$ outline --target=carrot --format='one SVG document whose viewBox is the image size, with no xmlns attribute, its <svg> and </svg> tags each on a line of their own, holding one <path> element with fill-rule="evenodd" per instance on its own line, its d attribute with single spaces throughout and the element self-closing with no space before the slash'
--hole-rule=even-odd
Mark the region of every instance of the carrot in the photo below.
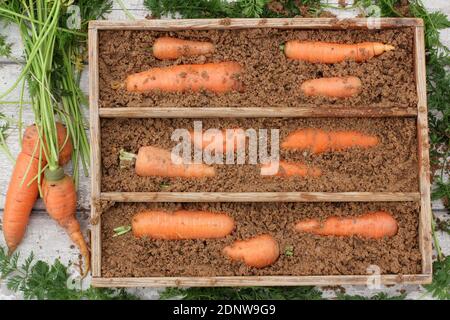
<svg viewBox="0 0 450 320">
<path fill-rule="evenodd" d="M 261 235 L 245 240 L 240 240 L 236 241 L 230 246 L 228 246 L 223 249 L 223 253 L 232 260 L 237 261 L 243 261 L 247 266 L 251 267 L 262 268 L 272 264 L 279 258 L 279 246 L 275 239 L 269 235 Z"/>
<path fill-rule="evenodd" d="M 215 134 L 203 133 L 201 141 L 195 140 L 194 131 L 190 131 L 191 139 L 196 147 L 203 150 L 207 148 L 207 147 L 211 150 L 222 150 L 223 154 L 229 151 L 235 151 L 242 150 L 242 148 L 245 148 L 246 137 L 245 132 L 241 129 L 238 128 L 234 129 L 225 129 L 219 134 Z M 228 149 L 227 147 L 227 140 L 230 141 Z"/>
<path fill-rule="evenodd" d="M 333 77 L 329 78 L 324 78 L 314 79 L 308 80 L 302 83 L 301 87 L 301 91 L 307 96 L 320 96 L 336 98 L 347 98 L 352 97 L 357 95 L 361 92 L 362 88 L 362 84 L 361 80 L 357 77 Z"/>
<path fill-rule="evenodd" d="M 59 225 L 65 229 L 74 243 L 78 246 L 81 253 L 85 260 L 85 268 L 81 275 L 85 277 L 89 271 L 90 263 L 89 249 L 81 232 L 79 223 L 76 218 L 76 211 L 77 197 L 74 183 L 71 177 L 64 174 L 64 170 L 59 166 L 57 169 L 52 171 L 46 168 L 42 185 L 43 195 L 43 200 L 46 207 L 47 211 L 52 218 L 57 221 Z"/>
<path fill-rule="evenodd" d="M 357 217 L 341 218 L 343 217 L 330 217 L 322 222 L 316 219 L 309 219 L 298 222 L 295 226 L 295 231 L 311 233 L 318 235 L 347 236 L 360 236 L 360 237 L 376 239 L 393 236 L 397 233 L 398 227 L 396 220 L 391 214 L 383 211 L 374 212 L 366 213 Z"/>
<path fill-rule="evenodd" d="M 28 126 L 24 132 L 22 143 L 22 151 L 27 154 L 36 158 L 39 158 L 40 152 L 40 143 L 38 130 L 35 124 L 30 126 Z M 56 121 L 57 136 L 58 140 L 58 145 L 60 149 L 59 154 L 59 164 L 62 166 L 69 162 L 72 154 L 73 149 L 71 141 L 69 137 L 66 129 L 64 125 Z M 44 152 L 42 152 L 42 161 L 44 165 L 46 161 Z"/>
<path fill-rule="evenodd" d="M 331 151 L 340 151 L 355 147 L 366 148 L 372 147 L 378 145 L 378 139 L 376 136 L 368 135 L 355 131 L 326 131 L 319 129 L 314 129 L 310 128 L 308 129 L 303 129 L 290 133 L 281 144 L 281 149 L 308 150 L 314 154 L 316 154 Z"/>
<path fill-rule="evenodd" d="M 175 59 L 179 58 L 183 56 L 191 56 L 204 55 L 212 53 L 215 49 L 214 45 L 210 42 L 194 41 L 189 40 L 185 40 L 169 37 L 160 37 L 154 42 L 153 49 L 153 53 L 155 57 L 162 60 L 167 59 Z"/>
<path fill-rule="evenodd" d="M 6 196 L 3 218 L 3 232 L 7 246 L 8 246 L 9 254 L 13 253 L 22 240 L 25 233 L 33 206 L 38 196 L 38 185 L 37 180 L 32 181 L 38 173 L 39 167 L 39 160 L 23 152 L 18 155 L 13 171 Z"/>
<path fill-rule="evenodd" d="M 261 176 L 268 176 L 289 177 L 295 176 L 308 177 L 306 176 L 316 177 L 320 176 L 322 173 L 320 169 L 313 167 L 309 167 L 304 164 L 300 163 L 294 163 L 282 161 L 279 161 L 278 165 L 279 165 L 278 171 L 276 173 L 268 172 L 268 171 L 272 164 L 265 164 L 261 166 Z"/>
<path fill-rule="evenodd" d="M 40 143 L 38 131 L 36 125 L 31 125 L 25 129 L 22 141 L 22 150 L 17 157 L 6 196 L 3 218 L 3 231 L 6 243 L 10 254 L 14 252 L 17 247 L 23 239 L 33 206 L 38 196 L 38 181 L 37 177 L 41 166 L 39 165 L 40 147 Z M 61 165 L 67 163 L 70 159 L 72 151 L 72 145 L 70 139 L 67 139 L 67 132 L 64 126 L 60 123 L 56 123 L 58 138 L 58 144 L 62 148 L 59 154 L 59 161 Z M 46 161 L 45 156 L 42 152 L 41 165 L 45 165 Z"/>
<path fill-rule="evenodd" d="M 137 156 L 131 153 L 121 151 L 120 156 L 121 162 L 130 161 L 130 159 L 135 158 L 135 171 L 137 175 L 142 176 L 176 177 L 191 178 L 211 177 L 215 175 L 215 171 L 214 167 L 202 164 L 188 163 L 183 163 L 182 159 L 176 155 L 172 156 L 170 151 L 156 147 L 150 146 L 146 146 L 139 149 Z M 178 162 L 176 163 L 172 162 L 174 158 Z"/>
<path fill-rule="evenodd" d="M 374 57 L 395 49 L 394 46 L 376 42 L 367 42 L 355 44 L 341 44 L 337 43 L 292 40 L 286 42 L 284 46 L 284 54 L 289 58 L 314 63 L 328 63 L 326 64 L 338 63 L 347 60 L 352 60 L 358 62 L 366 61 Z"/>
<path fill-rule="evenodd" d="M 198 239 L 221 238 L 230 234 L 233 230 L 235 226 L 234 220 L 225 213 L 219 213 L 203 211 L 191 211 L 179 210 L 174 212 L 156 211 L 146 211 L 136 214 L 132 220 L 132 228 L 134 236 L 138 238 L 147 237 L 155 239 L 175 240 L 186 239 Z"/>
<path fill-rule="evenodd" d="M 203 90 L 221 93 L 232 91 L 242 91 L 242 86 L 237 77 L 241 73 L 242 69 L 238 63 L 232 62 L 222 62 L 220 63 L 194 64 L 190 65 L 179 65 L 157 68 L 153 68 L 147 71 L 129 75 L 126 80 L 126 89 L 131 92 L 145 92 L 157 90 L 165 92 L 182 92 L 190 90 L 196 92 Z"/>
</svg>

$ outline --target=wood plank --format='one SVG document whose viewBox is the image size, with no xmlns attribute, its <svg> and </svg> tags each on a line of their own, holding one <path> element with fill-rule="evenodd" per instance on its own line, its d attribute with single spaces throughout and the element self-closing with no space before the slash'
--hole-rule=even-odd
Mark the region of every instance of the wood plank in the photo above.
<svg viewBox="0 0 450 320">
<path fill-rule="evenodd" d="M 100 196 L 101 200 L 109 201 L 128 202 L 350 202 L 373 202 L 392 201 L 420 201 L 420 194 L 416 193 L 370 192 L 346 192 L 336 193 L 314 192 L 261 192 L 239 193 L 213 192 L 214 193 L 202 192 L 121 192 L 102 192 Z"/>
<path fill-rule="evenodd" d="M 174 287 L 200 287 L 243 286 L 302 286 L 315 285 L 319 286 L 340 285 L 366 285 L 375 279 L 373 275 L 334 275 L 332 276 L 246 276 L 208 277 L 157 277 L 125 278 L 101 278 L 93 277 L 91 284 L 95 287 L 165 287 L 169 286 Z M 381 275 L 379 279 L 381 284 L 387 285 L 402 284 L 426 284 L 431 283 L 432 276 L 425 274 L 418 275 Z"/>
<path fill-rule="evenodd" d="M 363 29 L 368 27 L 372 19 L 360 18 L 348 19 L 326 18 L 272 18 L 268 19 L 192 19 L 160 20 L 162 19 L 149 20 L 145 19 L 132 21 L 111 21 L 105 20 L 91 21 L 89 25 L 90 28 L 96 27 L 100 30 L 156 30 L 165 31 L 169 30 L 174 31 L 189 28 L 194 30 L 217 29 L 267 28 L 275 27 L 286 29 L 344 29 L 359 28 Z M 414 26 L 423 25 L 422 19 L 412 18 L 381 18 L 376 20 L 381 28 L 413 27 Z"/>
<path fill-rule="evenodd" d="M 417 124 L 418 130 L 417 137 L 418 135 L 419 180 L 421 199 L 420 203 L 421 207 L 419 226 L 419 244 L 422 257 L 422 272 L 425 274 L 432 274 L 432 238 L 431 221 L 432 217 L 430 198 L 430 187 L 431 189 L 430 176 L 429 143 L 428 130 L 427 105 L 426 81 L 424 27 L 416 27 L 414 36 L 415 42 L 415 71 L 418 96 L 418 111 Z"/>
<path fill-rule="evenodd" d="M 88 49 L 89 53 L 89 82 L 90 129 L 91 163 L 91 219 L 94 223 L 92 224 L 91 237 L 92 269 L 92 276 L 99 276 L 101 271 L 101 229 L 100 225 L 101 221 L 97 206 L 99 202 L 101 187 L 101 161 L 100 138 L 100 119 L 98 113 L 99 82 L 98 75 L 98 34 L 96 29 L 89 29 Z"/>
<path fill-rule="evenodd" d="M 162 108 L 150 107 L 102 108 L 98 109 L 100 117 L 109 118 L 198 118 L 237 117 L 400 117 L 417 116 L 417 108 L 411 108 L 398 107 L 390 108 L 360 108 L 348 107 L 339 108 L 327 106 L 306 106 L 304 107 L 291 107 L 251 108 L 237 107 L 229 108 L 225 107 L 201 108 L 176 108 L 166 107 Z"/>
</svg>

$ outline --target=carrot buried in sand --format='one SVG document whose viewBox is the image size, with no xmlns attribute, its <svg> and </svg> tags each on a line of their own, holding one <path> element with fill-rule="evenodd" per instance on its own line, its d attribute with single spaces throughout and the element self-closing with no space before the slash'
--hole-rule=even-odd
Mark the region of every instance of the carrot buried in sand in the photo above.
<svg viewBox="0 0 450 320">
<path fill-rule="evenodd" d="M 131 162 L 135 159 L 135 171 L 137 175 L 142 176 L 174 177 L 193 178 L 211 177 L 215 176 L 215 171 L 214 167 L 202 164 L 188 163 L 184 163 L 182 158 L 177 155 L 172 155 L 170 151 L 156 147 L 150 146 L 140 147 L 137 155 L 121 150 L 119 158 L 121 163 L 121 167 L 128 167 Z"/>
<path fill-rule="evenodd" d="M 279 246 L 275 239 L 271 235 L 264 234 L 245 240 L 237 240 L 230 246 L 225 247 L 223 250 L 224 255 L 235 261 L 243 261 L 248 267 L 262 268 L 272 264 L 279 258 Z"/>
<path fill-rule="evenodd" d="M 3 232 L 8 249 L 9 254 L 13 253 L 22 240 L 26 230 L 31 212 L 39 192 L 38 187 L 38 183 L 40 179 L 39 172 L 46 163 L 45 155 L 40 149 L 39 133 L 35 125 L 31 125 L 25 129 L 22 141 L 22 150 L 18 156 L 14 167 L 6 196 L 3 218 Z M 68 137 L 65 127 L 60 123 L 56 123 L 58 138 L 58 143 L 61 150 L 59 154 L 59 162 L 62 166 L 69 161 L 72 153 L 72 145 Z M 41 154 L 41 163 L 38 162 Z"/>
<path fill-rule="evenodd" d="M 314 63 L 328 63 L 326 64 L 338 63 L 347 60 L 352 60 L 358 62 L 366 61 L 374 57 L 395 49 L 394 46 L 376 42 L 368 42 L 353 44 L 341 44 L 337 43 L 291 40 L 285 43 L 282 47 L 286 56 L 291 59 L 299 60 Z"/>
<path fill-rule="evenodd" d="M 191 140 L 196 148 L 204 150 L 208 148 L 210 150 L 220 151 L 224 153 L 228 151 L 237 151 L 245 149 L 245 145 L 247 138 L 245 133 L 243 129 L 235 128 L 237 129 L 230 129 L 210 131 L 208 130 L 202 133 L 201 139 L 197 139 L 195 135 L 194 131 L 190 131 Z"/>
<path fill-rule="evenodd" d="M 153 239 L 175 240 L 192 239 L 204 239 L 221 238 L 227 236 L 234 230 L 235 224 L 233 218 L 224 213 L 220 213 L 205 211 L 193 211 L 179 210 L 174 212 L 158 211 L 144 211 L 137 214 L 133 217 L 131 228 L 124 226 L 115 228 L 115 236 L 124 234 L 131 229 L 135 237 L 140 238 L 147 237 Z"/>
<path fill-rule="evenodd" d="M 188 65 L 179 65 L 157 68 L 153 68 L 147 71 L 129 75 L 124 83 L 128 92 L 147 92 L 151 91 L 174 92 L 181 92 L 192 91 L 196 92 L 204 90 L 216 93 L 223 93 L 233 91 L 242 91 L 243 87 L 238 78 L 242 71 L 241 66 L 235 62 L 223 62 L 219 63 L 196 64 Z"/>
<path fill-rule="evenodd" d="M 302 150 L 309 150 L 311 153 L 316 154 L 332 151 L 340 151 L 356 147 L 363 148 L 367 148 L 375 146 L 378 144 L 378 139 L 376 136 L 368 135 L 355 131 L 326 131 L 319 129 L 307 128 L 309 129 L 303 129 L 290 133 L 281 144 L 281 149 Z"/>
<path fill-rule="evenodd" d="M 307 96 L 321 96 L 333 98 L 347 98 L 352 97 L 357 95 L 361 92 L 362 88 L 362 84 L 361 80 L 357 77 L 333 77 L 329 78 L 324 78 L 314 79 L 308 80 L 302 83 L 301 87 L 301 91 Z"/>
<path fill-rule="evenodd" d="M 153 55 L 158 59 L 164 60 L 167 59 L 175 59 L 179 58 L 183 56 L 193 56 L 204 55 L 208 54 L 213 53 L 215 49 L 214 45 L 210 42 L 196 41 L 179 39 L 170 37 L 160 37 L 154 42 L 153 49 Z"/>
<path fill-rule="evenodd" d="M 271 170 L 274 165 L 271 163 L 262 165 L 260 173 L 263 176 L 291 177 L 299 176 L 300 177 L 319 177 L 322 173 L 320 169 L 314 167 L 310 167 L 304 164 L 300 163 L 294 163 L 282 161 L 278 161 L 278 169 L 275 173 Z"/>
<path fill-rule="evenodd" d="M 353 236 L 358 236 L 366 238 L 377 239 L 394 236 L 398 230 L 398 224 L 394 217 L 389 213 L 382 211 L 372 212 L 355 217 L 350 217 L 346 218 L 340 217 L 330 217 L 321 222 L 317 219 L 309 219 L 298 222 L 295 226 L 295 230 L 299 232 L 305 232 L 318 235 L 331 236 L 344 236 L 348 237 Z"/>
</svg>

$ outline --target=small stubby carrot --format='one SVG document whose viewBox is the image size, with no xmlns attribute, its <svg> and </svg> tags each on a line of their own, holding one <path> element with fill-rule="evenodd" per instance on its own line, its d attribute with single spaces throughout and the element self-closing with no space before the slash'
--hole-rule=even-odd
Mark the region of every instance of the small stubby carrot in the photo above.
<svg viewBox="0 0 450 320">
<path fill-rule="evenodd" d="M 276 240 L 270 235 L 265 234 L 244 240 L 237 240 L 231 245 L 224 248 L 222 253 L 234 261 L 241 261 L 249 267 L 262 268 L 272 265 L 279 257 L 279 246 Z"/>
<path fill-rule="evenodd" d="M 396 219 L 389 213 L 384 211 L 376 211 L 363 214 L 359 216 L 346 218 L 333 216 L 326 219 L 322 222 L 317 219 L 309 219 L 298 222 L 295 226 L 295 230 L 299 232 L 304 232 L 326 236 L 345 236 L 343 237 L 358 236 L 373 239 L 378 239 L 386 237 L 391 237 L 397 234 L 398 226 Z"/>
<path fill-rule="evenodd" d="M 367 42 L 351 44 L 344 44 L 316 41 L 309 41 L 289 40 L 284 45 L 284 52 L 286 56 L 291 59 L 299 60 L 314 63 L 321 63 L 330 64 L 342 62 L 346 60 L 352 60 L 358 62 L 363 62 L 380 55 L 386 52 L 394 50 L 394 46 L 377 42 Z"/>
<path fill-rule="evenodd" d="M 296 177 L 294 176 L 303 177 L 319 177 L 322 173 L 321 169 L 315 167 L 311 167 L 306 165 L 302 163 L 297 163 L 282 161 L 278 161 L 278 169 L 274 174 L 274 170 L 270 170 L 273 165 L 270 163 L 261 165 L 260 175 L 265 176 L 290 177 Z"/>
<path fill-rule="evenodd" d="M 215 49 L 214 43 L 203 41 L 198 41 L 186 40 L 170 37 L 161 37 L 156 39 L 153 45 L 153 55 L 158 59 L 164 60 L 167 59 L 177 59 L 183 56 L 192 56 L 205 55 L 213 53 Z"/>
<path fill-rule="evenodd" d="M 327 131 L 320 129 L 309 128 L 297 130 L 291 133 L 285 138 L 280 147 L 285 150 L 309 150 L 311 153 L 316 154 L 332 151 L 341 151 L 356 147 L 363 148 L 368 148 L 376 146 L 379 142 L 377 136 L 367 135 L 357 131 Z"/>
<path fill-rule="evenodd" d="M 137 175 L 146 177 L 150 176 L 167 177 L 197 178 L 210 177 L 216 176 L 214 167 L 205 164 L 185 163 L 182 158 L 177 155 L 172 155 L 170 151 L 160 148 L 152 146 L 145 146 L 140 148 L 137 155 L 128 152 L 120 151 L 120 158 L 121 162 L 125 162 L 132 161 L 133 157 L 135 160 L 135 171 Z"/>
<path fill-rule="evenodd" d="M 302 83 L 300 88 L 305 96 L 320 96 L 334 98 L 348 98 L 356 96 L 361 92 L 362 88 L 362 81 L 357 77 L 351 76 L 349 77 L 337 77 L 321 78 L 308 80 Z"/>
<path fill-rule="evenodd" d="M 8 249 L 9 254 L 13 253 L 22 240 L 26 231 L 31 211 L 38 196 L 38 184 L 36 178 L 39 168 L 39 160 L 21 151 L 17 158 L 8 188 L 6 196 L 3 218 L 3 232 Z"/>
<path fill-rule="evenodd" d="M 207 148 L 211 150 L 220 151 L 224 153 L 228 152 L 237 151 L 241 151 L 245 149 L 245 145 L 247 138 L 244 130 L 239 128 L 235 128 L 233 129 L 225 129 L 219 132 L 209 133 L 206 131 L 202 134 L 201 139 L 196 139 L 194 131 L 190 132 L 191 137 L 191 141 L 193 142 L 195 147 L 204 150 Z"/>
<path fill-rule="evenodd" d="M 147 237 L 153 239 L 175 240 L 190 239 L 203 239 L 222 238 L 228 235 L 234 230 L 235 226 L 234 219 L 225 213 L 204 211 L 195 211 L 179 210 L 174 212 L 160 211 L 144 211 L 135 215 L 132 220 L 132 227 L 133 235 L 138 238 Z"/>
<path fill-rule="evenodd" d="M 72 154 L 73 148 L 71 140 L 68 135 L 66 128 L 62 123 L 56 122 L 57 137 L 58 141 L 59 151 L 59 163 L 61 166 L 66 164 L 70 161 Z M 39 158 L 40 154 L 39 150 L 40 146 L 39 134 L 36 125 L 31 125 L 25 129 L 22 141 L 22 151 L 27 154 L 36 158 Z M 46 161 L 45 154 L 46 153 L 42 152 L 42 161 L 45 165 Z"/>
<path fill-rule="evenodd" d="M 196 64 L 184 65 L 178 65 L 151 69 L 143 72 L 129 75 L 124 83 L 128 92 L 149 92 L 153 91 L 172 92 L 180 92 L 191 91 L 196 92 L 204 90 L 216 93 L 222 93 L 234 91 L 243 91 L 243 86 L 238 78 L 242 72 L 242 68 L 237 62 L 221 62 L 219 63 Z"/>
<path fill-rule="evenodd" d="M 42 187 L 43 199 L 48 214 L 67 232 L 71 239 L 78 247 L 85 261 L 84 271 L 82 271 L 82 277 L 86 276 L 90 268 L 90 257 L 89 250 L 80 228 L 80 225 L 76 218 L 76 212 L 77 198 L 75 186 L 73 180 L 70 176 L 64 174 L 64 170 L 60 167 L 55 170 L 46 169 L 44 175 Z"/>
</svg>

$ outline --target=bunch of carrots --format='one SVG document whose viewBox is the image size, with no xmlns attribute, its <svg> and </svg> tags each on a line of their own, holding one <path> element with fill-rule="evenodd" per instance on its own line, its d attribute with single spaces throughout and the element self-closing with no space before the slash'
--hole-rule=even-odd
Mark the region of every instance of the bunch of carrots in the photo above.
<svg viewBox="0 0 450 320">
<path fill-rule="evenodd" d="M 203 239 L 214 239 L 226 237 L 232 233 L 235 228 L 235 220 L 225 213 L 204 211 L 192 211 L 180 210 L 175 212 L 159 211 L 145 211 L 137 213 L 132 219 L 131 226 L 122 226 L 114 229 L 117 235 L 121 235 L 131 230 L 136 238 L 144 238 L 170 240 Z M 321 236 L 358 236 L 370 239 L 380 239 L 394 236 L 398 230 L 398 225 L 396 220 L 390 213 L 383 211 L 365 213 L 356 217 L 345 218 L 334 216 L 329 217 L 323 221 L 315 219 L 308 219 L 297 222 L 293 228 L 295 232 L 315 234 Z M 279 245 L 274 237 L 268 234 L 261 234 L 248 239 L 237 240 L 230 245 L 223 248 L 222 253 L 233 261 L 242 262 L 249 267 L 262 268 L 275 264 L 280 254 Z"/>
<path fill-rule="evenodd" d="M 167 92 L 199 91 L 204 90 L 219 93 L 234 91 L 240 91 L 244 89 L 242 83 L 238 80 L 240 75 L 243 71 L 241 66 L 236 62 L 205 63 L 203 64 L 179 65 L 160 68 L 155 68 L 142 72 L 129 75 L 125 81 L 124 87 L 130 92 L 148 92 L 156 90 Z M 321 63 L 330 64 L 339 63 L 347 60 L 359 62 L 365 62 L 372 58 L 395 49 L 393 46 L 377 42 L 368 42 L 352 44 L 291 40 L 280 46 L 287 58 L 312 63 Z M 354 97 L 362 91 L 362 82 L 360 78 L 352 76 L 332 77 L 307 80 L 301 84 L 300 89 L 305 96 L 320 96 L 337 99 Z M 212 54 L 215 50 L 215 44 L 208 42 L 185 40 L 169 37 L 161 37 L 156 40 L 153 46 L 153 54 L 158 59 L 164 60 L 177 59 L 184 56 L 194 56 Z M 113 87 L 121 87 L 124 85 L 114 83 Z"/>
</svg>

